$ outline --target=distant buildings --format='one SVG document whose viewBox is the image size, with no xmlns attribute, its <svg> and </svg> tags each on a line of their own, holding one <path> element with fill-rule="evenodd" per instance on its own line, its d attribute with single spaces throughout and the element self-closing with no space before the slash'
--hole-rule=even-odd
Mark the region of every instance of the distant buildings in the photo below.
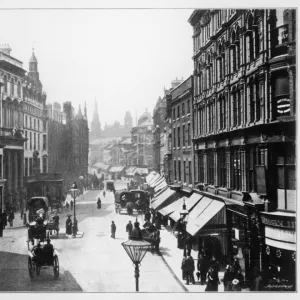
<svg viewBox="0 0 300 300">
<path fill-rule="evenodd" d="M 91 142 L 96 140 L 108 138 L 112 138 L 119 137 L 128 136 L 132 127 L 132 123 L 133 123 L 131 114 L 128 110 L 125 114 L 124 121 L 124 125 L 121 125 L 119 121 L 115 121 L 113 125 L 109 125 L 105 124 L 103 131 L 101 128 L 101 124 L 99 120 L 98 108 L 97 101 L 95 101 L 94 113 L 93 114 L 93 119 L 91 123 L 90 140 Z"/>
</svg>

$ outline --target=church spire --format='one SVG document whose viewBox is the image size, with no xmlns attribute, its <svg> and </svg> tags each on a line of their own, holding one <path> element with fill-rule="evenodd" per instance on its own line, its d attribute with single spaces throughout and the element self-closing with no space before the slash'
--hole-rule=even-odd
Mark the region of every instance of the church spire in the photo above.
<svg viewBox="0 0 300 300">
<path fill-rule="evenodd" d="M 84 114 L 84 115 L 87 119 L 87 112 L 86 101 L 85 101 Z"/>
<path fill-rule="evenodd" d="M 98 109 L 96 98 L 95 101 L 95 106 L 93 116 L 93 122 L 97 123 L 99 122 L 99 118 Z"/>
<path fill-rule="evenodd" d="M 83 117 L 81 109 L 81 105 L 79 103 L 78 117 L 80 119 L 84 118 Z"/>
</svg>

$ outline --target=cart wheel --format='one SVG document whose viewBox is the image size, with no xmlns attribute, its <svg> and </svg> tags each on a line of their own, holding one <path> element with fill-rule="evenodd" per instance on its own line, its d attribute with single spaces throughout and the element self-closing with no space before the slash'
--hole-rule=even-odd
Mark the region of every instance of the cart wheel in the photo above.
<svg viewBox="0 0 300 300">
<path fill-rule="evenodd" d="M 54 258 L 53 266 L 54 276 L 55 279 L 58 279 L 59 275 L 59 261 L 57 255 L 55 255 Z"/>
<path fill-rule="evenodd" d="M 28 257 L 28 265 L 29 275 L 31 279 L 34 279 L 35 275 L 35 271 L 36 267 L 34 262 L 33 262 L 31 257 Z"/>
</svg>

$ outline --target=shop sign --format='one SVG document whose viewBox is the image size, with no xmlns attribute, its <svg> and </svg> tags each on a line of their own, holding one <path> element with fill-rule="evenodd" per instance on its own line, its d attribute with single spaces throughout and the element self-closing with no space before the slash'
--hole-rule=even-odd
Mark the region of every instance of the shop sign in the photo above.
<svg viewBox="0 0 300 300">
<path fill-rule="evenodd" d="M 295 222 L 294 220 L 282 219 L 271 219 L 268 215 L 268 217 L 262 215 L 261 218 L 262 223 L 266 225 L 278 227 L 284 228 L 288 228 L 295 229 Z"/>
</svg>

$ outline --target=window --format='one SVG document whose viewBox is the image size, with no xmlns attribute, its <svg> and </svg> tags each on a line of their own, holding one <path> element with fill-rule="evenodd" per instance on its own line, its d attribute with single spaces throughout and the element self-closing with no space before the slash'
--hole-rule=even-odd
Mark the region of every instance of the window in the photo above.
<svg viewBox="0 0 300 300">
<path fill-rule="evenodd" d="M 204 183 L 204 157 L 203 153 L 200 153 L 198 157 L 198 182 Z"/>
<path fill-rule="evenodd" d="M 225 150 L 223 149 L 219 151 L 218 156 L 218 169 L 219 185 L 222 187 L 226 187 L 227 185 L 227 172 L 226 161 L 226 157 Z"/>
<path fill-rule="evenodd" d="M 296 185 L 295 154 L 295 149 L 293 145 L 285 146 L 278 148 L 278 153 L 276 166 L 277 172 L 277 193 L 278 209 L 296 211 Z"/>
<path fill-rule="evenodd" d="M 255 120 L 255 108 L 256 100 L 254 96 L 255 95 L 254 88 L 255 90 L 255 86 L 253 83 L 249 86 L 250 94 L 249 92 L 250 97 L 249 102 L 250 100 L 250 122 L 254 122 Z"/>
<path fill-rule="evenodd" d="M 43 173 L 47 173 L 47 158 L 45 155 L 43 158 Z"/>
<path fill-rule="evenodd" d="M 37 120 L 37 123 L 38 129 L 37 129 L 39 132 L 40 128 L 40 120 Z"/>
<path fill-rule="evenodd" d="M 189 184 L 192 184 L 192 169 L 191 160 L 190 162 L 189 160 L 188 165 L 189 171 L 188 169 L 189 173 Z"/>
<path fill-rule="evenodd" d="M 180 127 L 178 127 L 177 129 L 178 135 L 177 139 L 178 137 L 178 145 L 176 146 L 180 147 Z"/>
<path fill-rule="evenodd" d="M 188 133 L 187 131 L 188 137 L 188 146 L 191 146 L 191 132 L 190 128 L 191 126 L 190 125 L 192 124 L 188 123 Z"/>
<path fill-rule="evenodd" d="M 184 179 L 184 183 L 186 183 L 186 161 L 183 161 L 183 171 Z"/>
<path fill-rule="evenodd" d="M 30 150 L 32 150 L 32 132 L 30 132 Z"/>
<path fill-rule="evenodd" d="M 181 162 L 179 159 L 178 164 L 178 180 L 181 181 Z"/>
<path fill-rule="evenodd" d="M 237 114 L 238 116 L 237 111 L 237 94 L 235 90 L 232 93 L 232 126 L 236 126 L 237 124 Z"/>
<path fill-rule="evenodd" d="M 272 42 L 271 44 L 274 45 L 272 51 L 272 55 L 275 56 L 279 55 L 286 54 L 288 49 L 287 47 L 288 37 L 288 22 L 289 10 L 280 8 L 279 9 L 273 10 L 272 13 L 272 19 L 271 23 L 272 30 L 272 34 L 271 38 Z"/>
<path fill-rule="evenodd" d="M 177 118 L 181 117 L 180 116 L 180 106 L 178 104 L 177 109 Z"/>
<path fill-rule="evenodd" d="M 26 138 L 25 145 L 25 150 L 27 150 L 27 141 L 28 143 L 27 138 L 28 138 L 27 135 L 27 131 L 25 131 L 25 140 Z"/>
<path fill-rule="evenodd" d="M 176 119 L 175 108 L 173 108 L 173 120 L 175 120 Z"/>
<path fill-rule="evenodd" d="M 13 95 L 14 95 L 14 80 L 15 79 L 11 78 L 11 87 L 10 94 Z"/>
<path fill-rule="evenodd" d="M 258 151 L 256 147 L 252 147 L 248 149 L 246 158 L 247 160 L 247 169 L 248 173 L 247 180 L 247 190 L 249 190 L 251 192 L 255 192 L 256 190 L 256 179 L 255 166 L 259 164 L 259 163 L 256 156 Z"/>
<path fill-rule="evenodd" d="M 173 146 L 175 149 L 176 145 L 176 130 L 174 127 L 173 132 Z"/>
<path fill-rule="evenodd" d="M 32 118 L 30 116 L 30 128 L 32 128 Z"/>
<path fill-rule="evenodd" d="M 18 98 L 19 97 L 21 97 L 21 86 L 20 82 L 18 82 L 17 91 Z"/>
<path fill-rule="evenodd" d="M 40 150 L 40 135 L 41 134 L 37 133 L 38 138 L 38 142 L 37 149 Z"/>
<path fill-rule="evenodd" d="M 183 125 L 182 130 L 182 144 L 184 148 L 186 144 L 185 135 L 185 125 Z"/>
<path fill-rule="evenodd" d="M 28 158 L 25 158 L 25 164 L 24 173 L 25 171 L 24 176 L 26 176 L 27 178 L 28 174 Z"/>
<path fill-rule="evenodd" d="M 36 150 L 36 133 L 34 133 L 34 150 Z"/>
<path fill-rule="evenodd" d="M 274 118 L 278 117 L 289 116 L 290 114 L 290 110 L 291 104 L 289 92 L 289 76 L 287 71 L 283 71 L 272 74 L 272 87 L 273 95 L 272 99 Z"/>
<path fill-rule="evenodd" d="M 46 135 L 43 135 L 43 150 L 46 150 L 47 145 L 46 142 Z"/>
<path fill-rule="evenodd" d="M 182 116 L 186 115 L 185 114 L 185 103 L 182 103 Z"/>
<path fill-rule="evenodd" d="M 174 159 L 174 180 L 177 180 L 177 169 L 176 162 Z"/>
<path fill-rule="evenodd" d="M 7 93 L 7 77 L 5 74 L 3 78 L 4 84 L 4 92 Z"/>
<path fill-rule="evenodd" d="M 214 156 L 213 152 L 209 152 L 207 155 L 207 169 L 208 167 L 207 178 L 208 182 L 207 183 L 211 185 L 214 185 Z"/>
<path fill-rule="evenodd" d="M 241 188 L 241 154 L 239 149 L 237 148 L 232 150 L 232 163 L 231 163 L 233 170 L 232 187 L 237 190 L 240 190 Z"/>
<path fill-rule="evenodd" d="M 220 98 L 219 104 L 220 106 L 220 128 L 221 130 L 226 128 L 226 98 L 227 97 L 223 96 L 221 97 Z"/>
<path fill-rule="evenodd" d="M 33 159 L 31 158 L 29 158 L 29 176 L 33 175 Z"/>
<path fill-rule="evenodd" d="M 242 104 L 240 91 L 238 91 L 237 94 L 237 124 L 238 126 L 241 125 L 242 115 Z"/>
<path fill-rule="evenodd" d="M 36 119 L 34 119 L 34 129 L 36 129 Z"/>
<path fill-rule="evenodd" d="M 0 179 L 3 179 L 3 156 L 1 153 L 0 158 Z M 0 195 L 1 198 L 3 196 L 1 195 Z"/>
<path fill-rule="evenodd" d="M 25 125 L 26 129 L 28 125 L 28 118 L 29 117 L 25 116 Z"/>
<path fill-rule="evenodd" d="M 190 114 L 190 100 L 188 100 L 187 103 L 187 113 Z"/>
</svg>

